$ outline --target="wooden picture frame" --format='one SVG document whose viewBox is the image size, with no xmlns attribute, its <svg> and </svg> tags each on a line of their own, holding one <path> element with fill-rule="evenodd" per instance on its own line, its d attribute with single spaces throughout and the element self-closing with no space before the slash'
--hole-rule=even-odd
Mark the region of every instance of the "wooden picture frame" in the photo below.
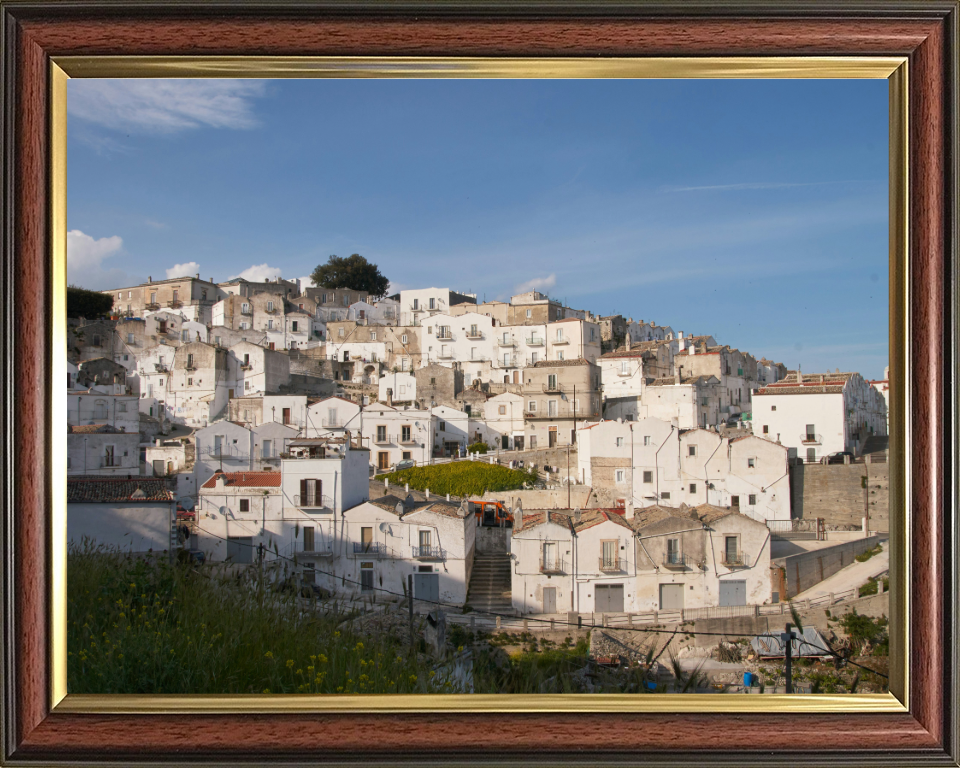
<svg viewBox="0 0 960 768">
<path fill-rule="evenodd" d="M 80 0 L 68 3 L 2 2 L 3 240 L 4 553 L 3 762 L 12 765 L 42 762 L 348 762 L 487 763 L 642 762 L 646 764 L 901 764 L 958 765 L 957 594 L 956 439 L 957 249 L 957 2 L 755 4 L 739 3 L 540 5 L 496 4 L 276 4 L 195 2 L 112 3 Z M 61 168 L 51 164 L 51 130 L 65 106 L 50 99 L 53 57 L 135 56 L 357 56 L 580 57 L 905 56 L 909 64 L 907 205 L 909 278 L 893 275 L 891 290 L 905 297 L 907 367 L 897 382 L 909 393 L 905 411 L 891 419 L 911 426 L 904 492 L 912 515 L 905 556 L 909 561 L 908 711 L 851 713 L 793 712 L 572 713 L 568 712 L 478 713 L 261 713 L 121 714 L 69 712 L 52 707 L 51 584 L 63 579 L 51 569 L 51 443 L 55 438 L 51 394 L 62 379 L 51 378 L 52 340 L 60 318 L 50 309 L 59 278 L 50 265 L 52 221 L 66 213 L 51 205 L 49 190 Z"/>
</svg>

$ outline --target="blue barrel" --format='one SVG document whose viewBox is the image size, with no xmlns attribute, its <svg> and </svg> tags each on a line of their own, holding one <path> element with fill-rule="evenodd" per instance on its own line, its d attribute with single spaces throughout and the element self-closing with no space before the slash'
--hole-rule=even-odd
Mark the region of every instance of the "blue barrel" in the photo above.
<svg viewBox="0 0 960 768">
<path fill-rule="evenodd" d="M 753 674 L 749 672 L 745 672 L 743 676 L 743 682 L 745 687 L 751 687 L 753 684 Z"/>
</svg>

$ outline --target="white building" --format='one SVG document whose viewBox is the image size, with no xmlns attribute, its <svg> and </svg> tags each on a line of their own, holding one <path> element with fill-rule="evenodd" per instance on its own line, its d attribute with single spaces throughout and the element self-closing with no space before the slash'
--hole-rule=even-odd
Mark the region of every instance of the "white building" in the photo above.
<svg viewBox="0 0 960 768">
<path fill-rule="evenodd" d="M 387 404 L 400 403 L 411 403 L 416 401 L 416 379 L 413 374 L 401 372 L 391 372 L 383 375 L 379 380 L 379 389 L 378 400 Z"/>
<path fill-rule="evenodd" d="M 494 320 L 487 316 L 472 312 L 454 316 L 443 313 L 430 314 L 422 320 L 420 347 L 422 352 L 422 366 L 433 362 L 449 367 L 459 362 L 465 373 L 465 379 L 469 385 L 476 379 L 490 381 L 492 368 L 496 359 L 497 344 L 495 334 Z"/>
<path fill-rule="evenodd" d="M 250 428 L 253 435 L 253 464 L 265 471 L 276 471 L 279 467 L 282 454 L 286 453 L 288 445 L 300 434 L 296 428 L 277 422 L 269 421 Z"/>
<path fill-rule="evenodd" d="M 809 462 L 816 462 L 834 452 L 847 451 L 859 454 L 870 435 L 887 435 L 886 401 L 879 391 L 857 373 L 799 374 L 792 370 L 781 382 L 760 388 L 754 395 L 753 425 L 755 433 L 786 446 L 794 456 Z"/>
<path fill-rule="evenodd" d="M 466 448 L 470 441 L 469 416 L 466 412 L 447 406 L 436 406 L 431 411 L 434 430 L 434 454 L 446 457 L 453 457 L 466 455 Z"/>
<path fill-rule="evenodd" d="M 728 439 L 711 430 L 701 429 L 683 430 L 672 424 L 647 417 L 636 422 L 606 421 L 578 429 L 578 478 L 609 505 L 623 498 L 627 507 L 669 506 L 710 504 L 737 509 L 758 521 L 790 519 L 790 493 L 787 448 L 756 436 Z"/>
<path fill-rule="evenodd" d="M 140 475 L 139 450 L 139 432 L 125 432 L 109 424 L 68 425 L 67 444 L 67 475 L 130 476 Z"/>
<path fill-rule="evenodd" d="M 174 495 L 161 479 L 147 478 L 128 479 L 124 478 L 87 476 L 67 478 L 67 537 L 69 546 L 81 546 L 84 538 L 90 538 L 94 546 L 101 545 L 133 553 L 145 553 L 149 551 L 159 554 L 169 549 L 176 512 L 176 503 Z"/>
<path fill-rule="evenodd" d="M 241 341 L 230 347 L 230 372 L 234 374 L 236 396 L 245 396 L 278 391 L 280 387 L 290 384 L 290 357 L 284 353 L 266 348 L 248 341 Z"/>
<path fill-rule="evenodd" d="M 584 510 L 551 510 L 515 512 L 515 521 L 510 544 L 514 567 L 512 578 L 512 603 L 517 612 L 554 614 L 572 611 L 587 613 L 632 612 L 637 611 L 636 564 L 633 529 L 621 515 L 605 510 L 588 509 Z"/>
<path fill-rule="evenodd" d="M 280 472 L 222 472 L 218 470 L 200 486 L 196 511 L 198 526 L 190 541 L 191 548 L 202 550 L 209 561 L 229 561 L 239 564 L 256 563 L 262 551 L 264 563 L 281 556 L 293 556 L 295 523 L 302 522 L 298 516 L 285 520 L 280 489 L 281 477 Z"/>
<path fill-rule="evenodd" d="M 338 592 L 357 598 L 372 596 L 377 588 L 404 595 L 408 577 L 411 576 L 414 598 L 457 605 L 464 605 L 473 564 L 476 530 L 475 519 L 457 504 L 440 499 L 405 503 L 395 496 L 387 496 L 358 505 L 344 512 L 341 556 L 337 557 L 334 564 L 337 577 L 331 585 Z"/>
<path fill-rule="evenodd" d="M 721 383 L 715 376 L 698 376 L 684 377 L 672 376 L 658 379 L 649 382 L 639 403 L 635 418 L 655 418 L 666 421 L 675 421 L 680 429 L 703 428 L 716 425 L 720 422 L 721 394 Z M 623 416 L 629 418 L 627 413 L 622 414 L 611 410 L 609 417 Z"/>
<path fill-rule="evenodd" d="M 338 396 L 332 396 L 315 402 L 308 407 L 306 417 L 304 437 L 342 436 L 348 430 L 355 434 L 361 432 L 361 408 L 358 403 Z"/>
<path fill-rule="evenodd" d="M 218 470 L 225 472 L 253 472 L 255 467 L 253 448 L 253 432 L 245 426 L 226 420 L 222 420 L 197 430 L 194 434 L 195 448 L 195 473 L 201 485 Z"/>
<path fill-rule="evenodd" d="M 548 360 L 568 360 L 582 358 L 596 364 L 601 354 L 601 335 L 599 323 L 575 318 L 569 318 L 547 324 L 546 332 L 546 352 Z"/>
<path fill-rule="evenodd" d="M 90 389 L 67 391 L 67 424 L 73 426 L 108 425 L 122 432 L 137 434 L 139 430 L 139 419 L 138 398 L 134 395 L 116 395 Z"/>
<path fill-rule="evenodd" d="M 487 442 L 492 444 L 494 439 L 501 449 L 506 450 L 517 448 L 522 449 L 524 442 L 524 398 L 518 394 L 507 392 L 489 398 L 485 405 L 483 421 L 487 436 Z"/>
<path fill-rule="evenodd" d="M 433 454 L 434 440 L 433 417 L 430 411 L 425 409 L 399 408 L 381 403 L 374 403 L 362 410 L 361 433 L 365 444 L 370 446 L 371 454 L 370 458 L 378 469 L 388 469 L 403 460 L 412 460 L 421 465 L 429 462 Z"/>
<path fill-rule="evenodd" d="M 655 507 L 639 510 L 630 522 L 636 530 L 638 611 L 676 611 L 688 608 L 766 604 L 772 601 L 772 588 L 769 532 L 766 526 L 733 510 L 703 505 L 695 508 L 675 508 Z"/>
<path fill-rule="evenodd" d="M 402 290 L 399 294 L 400 325 L 419 325 L 423 323 L 425 318 L 435 313 L 446 313 L 451 306 L 462 304 L 476 304 L 476 294 L 459 293 L 446 288 L 425 288 L 421 289 Z"/>
</svg>

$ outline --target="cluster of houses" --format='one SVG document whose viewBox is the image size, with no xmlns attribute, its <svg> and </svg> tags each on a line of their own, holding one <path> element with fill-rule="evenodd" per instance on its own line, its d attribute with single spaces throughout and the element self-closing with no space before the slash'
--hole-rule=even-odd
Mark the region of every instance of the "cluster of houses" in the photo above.
<svg viewBox="0 0 960 768">
<path fill-rule="evenodd" d="M 669 610 L 671 606 L 732 605 L 773 600 L 768 522 L 790 520 L 790 463 L 820 461 L 834 452 L 860 453 L 869 437 L 886 435 L 888 383 L 865 381 L 858 373 L 808 374 L 668 326 L 576 310 L 535 291 L 490 303 L 450 289 L 418 289 L 375 300 L 364 292 L 301 286 L 297 280 L 206 282 L 197 275 L 113 290 L 114 312 L 110 319 L 72 321 L 68 330 L 68 470 L 70 535 L 141 552 L 182 547 L 202 552 L 208 561 L 294 563 L 301 578 L 355 597 L 381 589 L 402 594 L 407 575 L 415 575 L 419 596 L 461 605 L 467 600 L 480 521 L 466 500 L 372 494 L 371 474 L 409 461 L 417 465 L 465 457 L 478 442 L 506 458 L 533 454 L 546 464 L 551 449 L 576 450 L 571 465 L 554 468 L 563 483 L 590 490 L 581 509 L 524 510 L 505 497 L 515 516 L 509 546 L 513 607 L 520 612 Z"/>
</svg>

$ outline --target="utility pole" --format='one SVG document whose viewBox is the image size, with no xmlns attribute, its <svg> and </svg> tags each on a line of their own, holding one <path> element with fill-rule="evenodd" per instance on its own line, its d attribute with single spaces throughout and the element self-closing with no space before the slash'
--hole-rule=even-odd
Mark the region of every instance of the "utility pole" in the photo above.
<svg viewBox="0 0 960 768">
<path fill-rule="evenodd" d="M 571 509 L 571 499 L 570 476 L 570 446 L 568 443 L 567 450 L 567 476 L 568 498 L 568 504 L 567 509 Z"/>
<path fill-rule="evenodd" d="M 411 653 L 415 653 L 414 634 L 414 629 L 413 578 L 413 574 L 408 574 L 407 582 L 409 601 L 409 632 Z"/>
<path fill-rule="evenodd" d="M 793 632 L 791 623 L 786 623 L 786 632 L 780 636 L 785 645 L 785 681 L 786 693 L 793 693 L 792 674 L 792 646 Z"/>
</svg>

